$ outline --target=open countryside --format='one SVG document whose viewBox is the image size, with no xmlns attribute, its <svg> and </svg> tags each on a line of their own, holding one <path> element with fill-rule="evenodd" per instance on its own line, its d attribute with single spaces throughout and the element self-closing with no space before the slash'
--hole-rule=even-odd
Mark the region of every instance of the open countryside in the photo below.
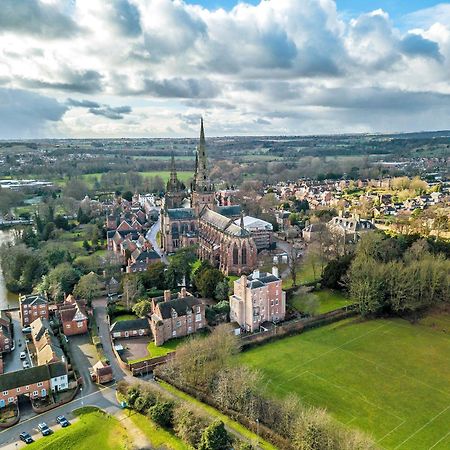
<svg viewBox="0 0 450 450">
<path fill-rule="evenodd" d="M 364 321 L 358 318 L 340 322 L 287 338 L 244 352 L 239 358 L 239 362 L 260 369 L 269 383 L 268 390 L 276 396 L 287 396 L 294 392 L 305 402 L 311 405 L 325 408 L 339 421 L 352 427 L 357 427 L 372 435 L 381 448 L 392 449 L 425 449 L 442 450 L 450 448 L 450 357 L 450 316 L 440 314 L 438 323 L 432 315 L 422 322 L 413 325 L 402 319 L 383 319 Z"/>
</svg>

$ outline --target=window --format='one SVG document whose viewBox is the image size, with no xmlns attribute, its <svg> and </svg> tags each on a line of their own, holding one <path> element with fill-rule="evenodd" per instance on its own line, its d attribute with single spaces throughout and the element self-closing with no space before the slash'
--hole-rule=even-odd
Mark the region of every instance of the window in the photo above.
<svg viewBox="0 0 450 450">
<path fill-rule="evenodd" d="M 35 315 L 33 316 L 35 316 L 39 315 L 38 314 L 37 310 L 36 312 L 35 310 L 33 314 Z"/>
<path fill-rule="evenodd" d="M 83 323 L 81 322 L 77 322 L 77 327 L 79 328 L 83 327 Z"/>
<path fill-rule="evenodd" d="M 277 299 L 276 298 L 275 305 L 278 305 L 279 304 L 279 300 Z"/>
<path fill-rule="evenodd" d="M 188 329 L 188 333 L 191 333 L 192 331 L 192 326 L 189 326 Z"/>
<path fill-rule="evenodd" d="M 71 328 L 71 324 L 66 324 L 66 328 L 69 329 Z"/>
<path fill-rule="evenodd" d="M 30 387 L 28 384 L 25 388 L 27 392 L 28 390 L 29 392 Z"/>
<path fill-rule="evenodd" d="M 247 252 L 245 244 L 244 247 L 242 249 L 242 264 L 245 265 L 247 264 Z"/>
<path fill-rule="evenodd" d="M 46 389 L 42 389 L 41 392 L 41 397 L 45 397 L 46 395 Z"/>
<path fill-rule="evenodd" d="M 236 245 L 234 245 L 233 248 L 233 263 L 234 265 L 238 265 L 238 249 Z"/>
<path fill-rule="evenodd" d="M 275 301 L 271 300 L 271 306 L 274 306 L 274 302 Z"/>
<path fill-rule="evenodd" d="M 65 376 L 60 376 L 60 380 L 63 381 L 65 380 Z"/>
<path fill-rule="evenodd" d="M 201 310 L 200 306 L 197 306 L 196 309 L 196 313 L 200 313 L 201 311 Z"/>
<path fill-rule="evenodd" d="M 176 337 L 176 330 L 173 330 L 172 335 L 174 337 Z"/>
<path fill-rule="evenodd" d="M 20 392 L 21 388 L 19 386 L 17 389 L 16 387 L 16 392 Z"/>
<path fill-rule="evenodd" d="M 196 322 L 200 322 L 202 321 L 202 317 L 201 314 L 196 314 L 195 319 Z"/>
<path fill-rule="evenodd" d="M 8 399 L 8 403 L 13 403 L 14 401 L 14 397 L 9 397 Z"/>
<path fill-rule="evenodd" d="M 28 310 L 24 310 L 23 314 L 24 312 L 24 315 L 28 315 Z"/>
<path fill-rule="evenodd" d="M 192 323 L 192 317 L 188 317 L 188 322 L 189 324 Z"/>
<path fill-rule="evenodd" d="M 38 391 L 37 390 L 33 391 L 33 395 L 32 393 L 33 397 L 36 397 L 38 395 Z"/>
<path fill-rule="evenodd" d="M 176 323 L 176 327 L 178 328 L 181 327 L 181 321 L 178 320 Z"/>
<path fill-rule="evenodd" d="M 9 339 L 7 338 L 4 339 L 5 344 L 8 344 L 9 343 Z"/>
<path fill-rule="evenodd" d="M 37 385 L 39 387 L 43 386 L 43 382 L 38 382 Z"/>
<path fill-rule="evenodd" d="M 3 391 L 3 395 L 6 396 L 8 395 L 8 391 Z"/>
</svg>

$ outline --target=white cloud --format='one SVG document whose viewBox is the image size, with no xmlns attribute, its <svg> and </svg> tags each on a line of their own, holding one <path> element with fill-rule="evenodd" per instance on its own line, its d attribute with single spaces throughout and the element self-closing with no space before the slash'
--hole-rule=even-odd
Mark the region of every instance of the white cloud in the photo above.
<svg viewBox="0 0 450 450">
<path fill-rule="evenodd" d="M 187 118 L 205 114 L 213 133 L 294 133 L 399 129 L 440 128 L 443 122 L 433 123 L 433 108 L 438 108 L 448 122 L 448 111 L 441 103 L 450 92 L 450 7 L 444 4 L 409 15 L 405 20 L 408 29 L 400 31 L 384 11 L 379 10 L 351 19 L 342 18 L 333 0 L 280 0 L 262 1 L 256 7 L 241 2 L 231 11 L 207 9 L 178 0 L 79 0 L 71 6 L 61 0 L 29 0 L 14 11 L 11 0 L 6 0 L 7 16 L 0 11 L 0 24 L 7 23 L 0 33 L 0 84 L 9 89 L 24 89 L 57 99 L 61 103 L 72 97 L 71 109 L 56 120 L 61 134 L 80 135 L 166 135 L 172 132 L 183 134 L 195 131 Z M 75 102 L 93 102 L 99 107 L 83 107 Z M 27 134 L 32 127 L 22 133 L 20 127 L 13 127 L 18 136 Z M 381 120 L 374 111 L 382 112 L 390 121 Z M 28 14 L 31 20 L 27 30 L 23 19 Z M 44 118 L 40 125 L 48 124 L 50 119 Z"/>
</svg>

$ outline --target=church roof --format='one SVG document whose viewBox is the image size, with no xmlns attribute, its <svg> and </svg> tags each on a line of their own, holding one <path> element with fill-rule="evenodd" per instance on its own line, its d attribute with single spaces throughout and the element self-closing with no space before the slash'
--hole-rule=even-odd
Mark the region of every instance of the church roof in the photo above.
<svg viewBox="0 0 450 450">
<path fill-rule="evenodd" d="M 206 208 L 201 215 L 201 219 L 205 221 L 211 225 L 227 234 L 234 236 L 241 237 L 246 237 L 250 235 L 248 231 L 233 223 L 233 220 L 214 211 L 208 208 Z"/>
<path fill-rule="evenodd" d="M 241 206 L 239 205 L 231 205 L 229 206 L 219 206 L 218 209 L 218 213 L 227 217 L 239 217 L 241 213 Z"/>
<path fill-rule="evenodd" d="M 191 208 L 177 208 L 175 209 L 168 209 L 167 212 L 169 218 L 174 219 L 182 220 L 185 219 L 194 219 L 195 217 L 195 211 Z"/>
</svg>

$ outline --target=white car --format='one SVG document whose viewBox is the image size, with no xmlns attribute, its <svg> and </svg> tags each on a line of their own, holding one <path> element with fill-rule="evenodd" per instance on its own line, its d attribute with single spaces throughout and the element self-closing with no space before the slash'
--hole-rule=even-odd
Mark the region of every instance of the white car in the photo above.
<svg viewBox="0 0 450 450">
<path fill-rule="evenodd" d="M 22 360 L 26 359 L 26 352 L 22 351 L 20 354 L 20 359 Z"/>
<path fill-rule="evenodd" d="M 22 366 L 23 364 L 23 369 L 26 369 L 30 367 L 29 363 L 27 361 L 23 361 Z"/>
</svg>

